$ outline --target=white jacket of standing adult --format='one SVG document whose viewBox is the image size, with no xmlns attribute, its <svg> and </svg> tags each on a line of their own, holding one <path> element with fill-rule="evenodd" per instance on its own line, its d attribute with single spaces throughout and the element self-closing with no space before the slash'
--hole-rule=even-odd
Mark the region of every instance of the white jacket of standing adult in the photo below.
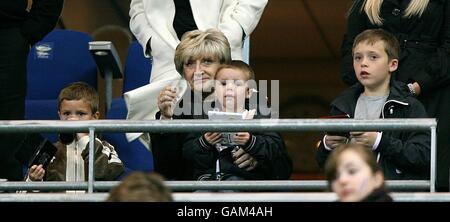
<svg viewBox="0 0 450 222">
<path fill-rule="evenodd" d="M 177 85 L 180 99 L 187 87 L 185 81 L 178 81 L 182 78 L 175 68 L 174 61 L 175 48 L 180 42 L 173 27 L 173 21 L 175 14 L 175 5 L 173 0 L 132 0 L 130 7 L 130 29 L 144 49 L 145 56 L 150 56 L 147 52 L 150 52 L 153 59 L 152 69 L 149 84 L 126 93 L 124 95 L 128 110 L 127 119 L 138 120 L 150 120 L 155 118 L 155 115 L 158 110 L 157 103 L 157 98 L 161 90 L 168 85 Z M 223 32 L 230 43 L 233 59 L 242 59 L 242 44 L 243 36 L 249 36 L 257 25 L 263 12 L 268 0 L 190 0 L 193 16 L 198 29 L 203 30 L 210 28 L 216 28 Z M 135 140 L 140 134 L 130 133 L 126 135 L 129 140 Z M 146 48 L 147 43 L 150 39 L 150 49 Z"/>
</svg>

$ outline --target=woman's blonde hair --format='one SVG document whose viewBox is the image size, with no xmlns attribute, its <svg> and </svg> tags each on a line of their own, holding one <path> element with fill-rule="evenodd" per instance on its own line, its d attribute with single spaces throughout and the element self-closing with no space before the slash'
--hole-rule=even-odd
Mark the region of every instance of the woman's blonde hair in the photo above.
<svg viewBox="0 0 450 222">
<path fill-rule="evenodd" d="M 198 30 L 194 30 L 186 33 L 182 36 L 180 44 L 176 48 L 174 61 L 176 68 L 180 75 L 184 76 L 183 69 L 184 65 L 190 60 L 194 60 L 204 58 L 208 58 L 216 60 L 221 64 L 227 63 L 231 61 L 231 52 L 230 45 L 225 35 L 220 31 L 216 29 L 208 29 L 204 31 Z"/>
<path fill-rule="evenodd" d="M 360 10 L 365 12 L 367 15 L 371 23 L 377 25 L 381 25 L 383 24 L 383 20 L 380 16 L 380 11 L 383 0 L 362 0 L 364 1 Z M 420 17 L 423 13 L 427 7 L 429 0 L 411 0 L 408 6 L 405 11 L 403 16 L 407 18 L 412 18 L 410 17 L 416 16 Z M 353 6 L 351 10 L 355 10 Z M 355 4 L 359 1 L 355 1 L 354 6 Z"/>
</svg>

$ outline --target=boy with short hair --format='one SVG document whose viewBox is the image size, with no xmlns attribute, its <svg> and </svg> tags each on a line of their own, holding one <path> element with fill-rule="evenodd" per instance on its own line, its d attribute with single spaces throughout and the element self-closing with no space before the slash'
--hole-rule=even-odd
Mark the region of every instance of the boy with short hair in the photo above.
<svg viewBox="0 0 450 222">
<path fill-rule="evenodd" d="M 88 177 L 88 165 L 89 137 L 87 133 L 76 133 L 73 137 L 73 141 L 62 141 L 62 139 L 55 144 L 57 151 L 54 158 L 48 166 L 46 170 L 40 165 L 33 165 L 29 170 L 27 181 L 39 181 L 43 180 L 50 181 L 86 181 Z M 84 120 L 97 120 L 100 114 L 98 110 L 99 102 L 99 96 L 95 89 L 83 82 L 75 82 L 62 89 L 59 95 L 58 102 L 58 114 L 61 120 L 75 121 Z M 94 156 L 95 170 L 95 180 L 115 180 L 123 173 L 124 167 L 113 146 L 106 142 L 95 138 L 95 152 Z"/>
<path fill-rule="evenodd" d="M 232 140 L 233 144 L 228 144 L 224 139 L 224 134 L 220 132 L 208 132 L 204 133 L 192 133 L 188 135 L 183 147 L 183 156 L 193 163 L 194 179 L 201 180 L 236 180 L 279 179 L 288 179 L 292 170 L 292 163 L 286 152 L 284 142 L 279 134 L 266 132 L 262 133 L 238 132 L 233 134 Z M 249 88 L 248 81 L 254 79 L 254 74 L 251 68 L 245 62 L 234 60 L 231 63 L 219 66 L 215 78 L 215 103 L 209 107 L 216 107 L 219 111 L 226 112 L 241 113 L 248 112 L 249 116 L 257 115 L 255 110 L 246 110 L 251 93 L 251 89 Z M 254 157 L 254 161 L 247 159 L 248 154 Z M 242 167 L 247 164 L 246 161 L 251 161 L 247 167 Z M 254 118 L 260 118 L 259 115 Z"/>
<path fill-rule="evenodd" d="M 351 118 L 360 119 L 399 118 L 426 118 L 427 114 L 422 104 L 410 94 L 407 86 L 402 83 L 391 80 L 391 76 L 398 67 L 399 43 L 393 35 L 381 29 L 372 29 L 360 33 L 355 39 L 353 46 L 353 63 L 356 76 L 359 82 L 345 91 L 332 102 L 330 115 L 347 115 Z M 391 179 L 425 179 L 429 177 L 430 159 L 430 132 L 384 131 L 386 132 L 350 132 L 349 138 L 336 135 L 325 135 L 316 154 L 320 166 L 324 165 L 325 161 L 332 150 L 347 142 L 361 144 L 374 152 L 386 178 Z"/>
</svg>

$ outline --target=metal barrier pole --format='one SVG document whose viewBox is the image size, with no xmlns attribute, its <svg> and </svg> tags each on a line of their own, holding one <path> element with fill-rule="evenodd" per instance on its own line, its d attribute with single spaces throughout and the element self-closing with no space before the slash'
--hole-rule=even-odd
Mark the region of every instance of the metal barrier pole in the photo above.
<svg viewBox="0 0 450 222">
<path fill-rule="evenodd" d="M 176 191 L 212 190 L 224 190 L 257 191 L 322 191 L 327 189 L 327 181 L 323 180 L 260 180 L 256 181 L 165 181 L 165 183 L 171 190 Z M 88 182 L 59 182 L 35 182 L 31 183 L 25 182 L 0 182 L 0 190 L 11 191 L 15 191 L 19 186 L 21 190 L 84 190 L 88 189 Z M 429 180 L 386 180 L 386 187 L 391 191 L 424 191 L 429 190 L 430 184 Z M 108 191 L 112 188 L 118 185 L 121 181 L 94 181 L 96 191 Z"/>
<path fill-rule="evenodd" d="M 89 152 L 88 171 L 88 193 L 93 193 L 94 187 L 94 157 L 95 135 L 94 133 L 95 129 L 93 128 L 89 128 Z"/>
<path fill-rule="evenodd" d="M 106 70 L 105 73 L 105 88 L 106 106 L 106 110 L 108 110 L 111 108 L 112 98 L 112 87 L 113 75 L 112 71 L 108 70 Z"/>
<path fill-rule="evenodd" d="M 173 192 L 174 202 L 244 202 L 246 203 L 255 202 L 333 202 L 337 200 L 336 194 L 331 192 L 308 192 L 304 193 L 294 192 L 279 192 L 275 193 L 261 192 L 243 192 L 223 193 L 199 192 L 195 193 L 177 192 Z M 89 194 L 87 193 L 82 195 L 63 193 L 29 193 L 25 194 L 15 193 L 7 193 L 3 194 L 0 194 L 0 202 L 103 202 L 108 198 L 108 193 L 95 193 Z M 450 193 L 408 192 L 390 192 L 391 195 L 395 202 L 450 202 Z"/>
<path fill-rule="evenodd" d="M 62 181 L 28 182 L 23 182 L 10 181 L 8 182 L 0 182 L 0 194 L 2 190 L 3 191 L 8 191 L 25 190 L 29 191 L 34 190 L 47 190 L 55 191 L 78 190 L 87 190 L 88 186 L 88 182 L 74 182 Z M 116 185 L 119 183 L 117 180 L 115 184 Z M 114 184 L 111 184 L 112 187 Z"/>
<path fill-rule="evenodd" d="M 250 36 L 247 36 L 244 40 L 242 49 L 242 53 L 243 59 L 242 59 L 245 63 L 250 64 Z"/>
<path fill-rule="evenodd" d="M 437 152 L 436 141 L 437 139 L 436 126 L 432 126 L 431 128 L 430 126 L 431 132 L 431 153 L 430 180 L 430 192 L 435 192 L 436 180 L 437 173 L 436 166 Z"/>
<path fill-rule="evenodd" d="M 106 120 L 72 121 L 40 120 L 0 121 L 0 133 L 17 133 L 40 132 L 79 132 L 86 131 L 92 127 L 97 132 L 164 132 L 168 133 L 175 132 L 187 132 L 220 131 L 227 132 L 246 131 L 263 132 L 274 131 L 279 132 L 336 131 L 342 132 L 347 131 L 413 131 L 430 130 L 430 126 L 436 126 L 436 119 L 423 119 L 406 118 L 404 119 L 392 119 L 360 120 L 348 119 L 344 120 L 336 119 L 264 119 L 242 120 L 212 121 L 207 119 L 181 120 L 142 120 L 138 121 L 128 120 Z"/>
</svg>

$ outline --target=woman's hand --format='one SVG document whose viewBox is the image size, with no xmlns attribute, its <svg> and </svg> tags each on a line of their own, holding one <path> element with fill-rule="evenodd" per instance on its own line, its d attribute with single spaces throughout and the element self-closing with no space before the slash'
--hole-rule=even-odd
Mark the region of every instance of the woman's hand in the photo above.
<svg viewBox="0 0 450 222">
<path fill-rule="evenodd" d="M 177 96 L 176 92 L 176 88 L 172 86 L 166 86 L 160 93 L 158 97 L 158 107 L 160 111 L 161 115 L 161 119 L 171 119 L 173 115 L 173 112 L 176 101 Z"/>
</svg>

